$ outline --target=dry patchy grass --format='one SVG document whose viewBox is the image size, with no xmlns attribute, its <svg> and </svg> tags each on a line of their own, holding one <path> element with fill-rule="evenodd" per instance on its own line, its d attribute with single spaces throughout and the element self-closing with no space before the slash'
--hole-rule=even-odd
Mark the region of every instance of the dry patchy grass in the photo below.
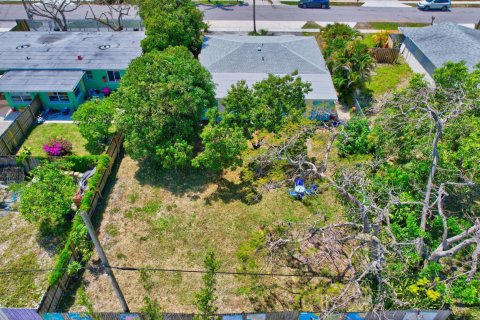
<svg viewBox="0 0 480 320">
<path fill-rule="evenodd" d="M 5 270 L 30 269 L 41 269 L 53 267 L 55 259 L 54 255 L 55 247 L 47 243 L 39 244 L 38 239 L 39 235 L 36 226 L 27 222 L 17 212 L 10 212 L 4 216 L 0 216 L 0 269 Z M 44 291 L 48 285 L 47 281 L 48 273 L 21 273 L 17 274 L 10 274 L 0 275 L 0 306 L 17 307 L 36 307 Z"/>
<path fill-rule="evenodd" d="M 185 173 L 157 173 L 144 169 L 140 170 L 138 163 L 129 158 L 124 158 L 120 166 L 114 186 L 109 198 L 99 232 L 99 237 L 107 252 L 112 266 L 145 266 L 181 269 L 203 269 L 203 258 L 208 248 L 214 249 L 222 264 L 222 269 L 234 271 L 240 266 L 237 256 L 237 249 L 261 226 L 267 226 L 282 219 L 300 221 L 311 214 L 303 204 L 290 198 L 284 189 L 267 192 L 260 203 L 255 205 L 247 205 L 240 199 L 238 177 L 234 174 L 221 177 L 209 176 L 197 172 Z M 192 312 L 196 310 L 193 305 L 194 295 L 201 287 L 201 275 L 157 272 L 152 276 L 155 283 L 154 291 L 164 311 L 173 312 Z M 253 310 L 246 297 L 240 295 L 238 291 L 241 286 L 241 279 L 233 276 L 218 276 L 219 312 L 236 312 Z M 87 293 L 95 303 L 95 308 L 100 311 L 117 311 L 119 307 L 106 276 L 86 271 L 83 280 L 86 284 Z M 140 282 L 138 273 L 129 271 L 116 271 L 116 276 L 132 310 L 139 310 L 142 306 L 145 293 Z M 71 310 L 80 310 L 80 306 L 73 304 Z M 90 264 L 97 263 L 96 256 Z"/>
</svg>

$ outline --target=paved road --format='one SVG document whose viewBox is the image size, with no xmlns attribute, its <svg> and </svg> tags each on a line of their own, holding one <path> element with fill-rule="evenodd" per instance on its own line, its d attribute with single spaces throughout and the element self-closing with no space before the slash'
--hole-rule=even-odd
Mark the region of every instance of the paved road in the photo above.
<svg viewBox="0 0 480 320">
<path fill-rule="evenodd" d="M 257 15 L 257 20 L 278 21 L 325 21 L 348 22 L 414 22 L 431 22 L 431 17 L 435 16 L 435 22 L 476 23 L 480 20 L 480 8 L 454 8 L 449 12 L 434 11 L 426 12 L 420 11 L 415 8 L 390 8 L 368 7 L 349 7 L 345 6 L 333 7 L 327 10 L 323 9 L 302 9 L 292 6 L 278 6 L 274 8 L 266 6 L 256 7 Z M 252 15 L 252 8 L 247 6 L 241 6 L 226 9 L 218 8 L 203 8 L 206 20 L 250 20 Z"/>
<path fill-rule="evenodd" d="M 382 21 L 395 22 L 423 22 L 427 23 L 431 22 L 431 17 L 435 16 L 435 22 L 476 23 L 480 20 L 480 8 L 454 8 L 449 12 L 424 12 L 420 11 L 415 8 L 390 8 L 368 7 L 348 7 L 344 6 L 336 7 L 327 10 L 323 9 L 302 9 L 292 6 L 257 6 L 257 20 L 262 21 L 309 21 L 366 22 Z M 205 20 L 250 20 L 252 17 L 252 6 L 213 7 L 199 6 L 205 13 Z M 24 9 L 21 5 L 0 5 L 0 20 L 13 20 L 27 18 Z M 84 19 L 87 7 L 83 7 L 73 12 L 67 14 L 67 19 Z M 136 12 L 132 9 L 130 17 L 135 18 Z M 101 6 L 93 6 L 100 12 L 102 11 Z"/>
</svg>

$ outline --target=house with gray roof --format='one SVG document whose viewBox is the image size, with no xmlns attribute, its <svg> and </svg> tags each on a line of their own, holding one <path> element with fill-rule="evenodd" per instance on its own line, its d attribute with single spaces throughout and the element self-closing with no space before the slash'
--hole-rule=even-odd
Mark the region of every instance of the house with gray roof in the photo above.
<svg viewBox="0 0 480 320">
<path fill-rule="evenodd" d="M 464 61 L 470 70 L 473 70 L 475 66 L 480 62 L 480 30 L 471 29 L 461 25 L 450 23 L 443 23 L 426 27 L 404 28 L 399 28 L 405 38 L 401 48 L 402 54 L 413 70 L 416 72 L 424 74 L 429 81 L 433 82 L 431 77 L 436 69 L 442 66 L 447 62 L 457 62 Z"/>
<path fill-rule="evenodd" d="M 329 72 L 317 42 L 313 37 L 307 37 L 286 35 L 282 36 L 250 36 L 226 35 L 224 36 L 205 36 L 201 53 L 199 57 L 201 64 L 211 72 L 213 81 L 216 85 L 216 98 L 221 109 L 221 101 L 227 94 L 231 86 L 243 79 L 249 86 L 268 77 L 268 74 L 285 75 L 297 71 L 302 80 L 311 83 L 312 91 L 305 96 L 309 106 L 332 105 L 338 98 Z"/>
<path fill-rule="evenodd" d="M 144 32 L 5 32 L 0 34 L 0 93 L 11 108 L 20 109 L 30 104 L 37 97 L 45 108 L 60 110 L 67 108 L 72 110 L 76 108 L 87 99 L 93 96 L 103 96 L 118 88 L 119 82 L 131 60 L 142 54 L 140 42 L 144 37 Z"/>
</svg>

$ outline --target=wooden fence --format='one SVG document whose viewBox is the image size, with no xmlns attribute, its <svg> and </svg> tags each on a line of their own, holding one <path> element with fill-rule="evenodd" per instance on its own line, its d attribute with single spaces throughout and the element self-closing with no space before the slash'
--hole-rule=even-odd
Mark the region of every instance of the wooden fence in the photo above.
<svg viewBox="0 0 480 320">
<path fill-rule="evenodd" d="M 54 285 L 47 288 L 42 297 L 37 309 L 38 313 L 55 312 L 64 294 L 67 290 L 69 285 L 73 279 L 72 275 L 70 275 L 65 271 L 58 282 Z M 98 203 L 102 196 L 103 191 L 110 175 L 112 169 L 114 165 L 119 158 L 119 156 L 122 146 L 123 140 L 123 136 L 117 133 L 112 139 L 107 149 L 106 154 L 112 159 L 108 167 L 103 174 L 94 194 L 88 215 L 92 217 L 96 210 Z M 70 256 L 69 263 L 76 261 L 80 261 L 80 257 L 77 253 L 76 248 L 72 246 L 71 248 L 72 255 Z"/>
<path fill-rule="evenodd" d="M 391 64 L 396 63 L 399 57 L 400 51 L 400 49 L 396 48 L 371 48 L 370 52 L 373 58 L 379 63 L 387 63 Z"/>
<path fill-rule="evenodd" d="M 29 106 L 17 117 L 0 137 L 0 156 L 11 155 L 16 154 L 17 149 L 21 146 L 24 140 L 28 134 L 30 129 L 42 107 L 38 95 Z"/>
</svg>

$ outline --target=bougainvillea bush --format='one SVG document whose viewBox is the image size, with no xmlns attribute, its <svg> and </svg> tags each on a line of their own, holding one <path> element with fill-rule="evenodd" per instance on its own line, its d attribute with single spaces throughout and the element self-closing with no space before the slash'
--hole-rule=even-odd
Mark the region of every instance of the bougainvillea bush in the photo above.
<svg viewBox="0 0 480 320">
<path fill-rule="evenodd" d="M 72 150 L 72 144 L 68 141 L 67 140 L 60 137 L 56 137 L 58 138 L 51 139 L 48 143 L 43 145 L 43 149 L 47 154 L 49 156 L 63 156 L 71 154 Z"/>
</svg>

